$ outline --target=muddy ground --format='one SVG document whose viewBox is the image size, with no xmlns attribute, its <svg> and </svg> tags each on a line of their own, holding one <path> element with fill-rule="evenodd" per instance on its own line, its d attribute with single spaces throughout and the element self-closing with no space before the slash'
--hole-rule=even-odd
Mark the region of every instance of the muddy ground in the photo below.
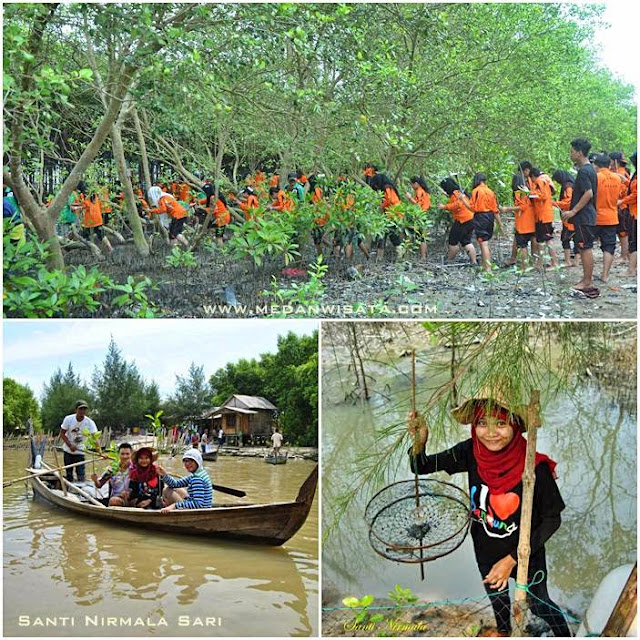
<svg viewBox="0 0 640 640">
<path fill-rule="evenodd" d="M 352 268 L 340 257 L 330 256 L 327 261 L 329 269 L 323 281 L 325 292 L 307 314 L 312 317 L 471 318 L 610 318 L 636 318 L 636 280 L 622 277 L 627 265 L 615 265 L 608 284 L 596 283 L 602 293 L 598 299 L 572 296 L 571 286 L 580 279 L 581 268 L 575 268 L 520 274 L 512 267 L 501 267 L 488 277 L 461 256 L 452 264 L 445 264 L 446 241 L 429 244 L 426 264 L 413 255 L 397 261 L 390 247 L 383 262 L 369 261 L 356 249 Z M 156 314 L 165 317 L 259 317 L 304 314 L 304 309 L 295 303 L 288 310 L 273 306 L 283 302 L 264 295 L 262 291 L 271 289 L 273 275 L 277 278 L 279 288 L 287 289 L 304 284 L 308 277 L 288 277 L 282 274 L 284 263 L 277 257 L 257 270 L 249 260 L 232 260 L 214 249 L 202 248 L 196 251 L 198 266 L 190 269 L 169 267 L 164 264 L 170 248 L 156 243 L 152 256 L 143 259 L 136 255 L 130 243 L 116 247 L 106 261 L 99 263 L 100 269 L 120 283 L 129 276 L 148 277 L 158 285 L 149 296 L 156 306 Z M 504 263 L 511 251 L 510 239 L 492 242 L 496 264 Z M 68 255 L 68 264 L 93 264 L 94 260 L 86 250 L 77 250 Z M 307 241 L 305 250 L 296 266 L 304 268 L 315 259 L 312 244 Z M 105 305 L 94 317 L 119 315 L 117 310 Z M 601 271 L 601 252 L 596 248 L 596 275 Z M 556 249 L 561 256 L 559 240 Z"/>
<path fill-rule="evenodd" d="M 491 606 L 486 597 L 477 601 L 459 604 L 419 603 L 415 606 L 404 606 L 398 610 L 390 599 L 376 598 L 369 610 L 368 621 L 356 624 L 355 617 L 359 611 L 346 609 L 334 589 L 323 584 L 322 636 L 331 637 L 466 637 L 491 636 L 497 627 Z M 512 635 L 523 637 L 550 637 L 554 635 L 546 623 L 526 611 L 521 627 L 513 629 Z M 383 620 L 371 622 L 371 616 L 383 615 Z M 578 627 L 577 623 L 571 622 L 570 626 L 574 634 Z"/>
</svg>

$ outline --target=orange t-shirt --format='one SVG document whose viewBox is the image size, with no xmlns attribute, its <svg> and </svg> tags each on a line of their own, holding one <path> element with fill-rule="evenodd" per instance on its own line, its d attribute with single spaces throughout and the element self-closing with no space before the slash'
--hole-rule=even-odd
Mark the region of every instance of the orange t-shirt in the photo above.
<svg viewBox="0 0 640 640">
<path fill-rule="evenodd" d="M 311 200 L 316 206 L 319 215 L 314 220 L 314 225 L 322 227 L 328 222 L 330 214 L 329 205 L 323 199 L 323 193 L 321 188 L 316 186 L 311 196 Z"/>
<path fill-rule="evenodd" d="M 230 212 L 221 200 L 217 199 L 213 209 L 213 215 L 216 226 L 221 227 L 229 224 L 231 219 Z M 198 201 L 200 205 L 201 204 L 206 205 L 207 198 L 203 198 Z M 211 203 L 210 206 L 207 210 L 209 212 L 211 207 Z"/>
<path fill-rule="evenodd" d="M 538 197 L 532 199 L 533 206 L 537 222 L 545 223 L 549 223 L 553 222 L 554 216 L 553 209 L 551 188 L 548 180 L 541 175 L 533 183 L 532 194 Z"/>
<path fill-rule="evenodd" d="M 93 202 L 90 198 L 83 197 L 82 204 L 84 210 L 84 214 L 82 223 L 82 227 L 87 228 L 94 228 L 102 225 L 103 223 L 102 210 L 100 201 L 97 196 Z"/>
<path fill-rule="evenodd" d="M 460 197 L 461 195 L 457 189 L 450 197 L 449 202 L 444 205 L 444 208 L 452 212 L 453 219 L 461 223 L 465 223 L 473 219 L 474 215 L 473 211 L 466 206 Z"/>
<path fill-rule="evenodd" d="M 561 200 L 552 202 L 552 205 L 558 207 L 562 211 L 569 211 L 571 208 L 571 202 L 573 191 L 573 187 L 569 183 L 564 189 L 563 193 L 561 193 Z M 574 224 L 569 221 L 562 221 L 563 226 L 572 231 L 575 230 Z"/>
<path fill-rule="evenodd" d="M 291 197 L 283 190 L 279 190 L 271 206 L 278 211 L 284 211 L 291 212 L 293 209 L 294 203 Z"/>
<path fill-rule="evenodd" d="M 269 187 L 277 187 L 279 183 L 279 174 L 273 174 L 273 175 L 269 182 Z"/>
<path fill-rule="evenodd" d="M 518 234 L 527 234 L 535 232 L 535 224 L 536 220 L 534 208 L 531 201 L 526 193 L 523 194 L 515 193 L 515 206 L 519 208 L 515 212 L 515 229 Z"/>
<path fill-rule="evenodd" d="M 627 187 L 627 191 L 625 197 L 621 199 L 621 207 L 628 207 L 630 213 L 633 217 L 637 219 L 637 174 L 634 174 L 629 183 Z"/>
<path fill-rule="evenodd" d="M 392 212 L 387 211 L 392 207 L 397 206 L 401 202 L 399 197 L 395 190 L 390 187 L 386 187 L 384 193 L 384 197 L 381 206 L 383 210 L 387 213 L 387 216 L 401 219 L 404 218 L 404 214 L 400 211 Z"/>
<path fill-rule="evenodd" d="M 499 214 L 497 199 L 494 192 L 485 184 L 481 184 L 473 189 L 470 201 L 471 207 L 474 213 L 491 212 L 495 214 Z"/>
<path fill-rule="evenodd" d="M 425 212 L 429 210 L 431 206 L 431 198 L 429 193 L 419 186 L 415 192 L 415 198 L 416 202 L 421 208 Z"/>
<path fill-rule="evenodd" d="M 255 213 L 259 206 L 258 198 L 255 195 L 251 194 L 247 196 L 246 202 L 240 202 L 239 205 L 241 209 L 244 213 L 246 221 L 253 219 L 256 215 Z"/>
<path fill-rule="evenodd" d="M 159 200 L 158 207 L 149 211 L 150 214 L 161 214 L 166 213 L 175 219 L 183 219 L 187 214 L 186 209 L 170 194 L 162 196 Z"/>
<path fill-rule="evenodd" d="M 611 226 L 619 224 L 617 202 L 619 197 L 622 180 L 621 176 L 605 168 L 597 171 L 597 189 L 596 210 L 597 214 L 596 223 L 597 226 Z"/>
</svg>

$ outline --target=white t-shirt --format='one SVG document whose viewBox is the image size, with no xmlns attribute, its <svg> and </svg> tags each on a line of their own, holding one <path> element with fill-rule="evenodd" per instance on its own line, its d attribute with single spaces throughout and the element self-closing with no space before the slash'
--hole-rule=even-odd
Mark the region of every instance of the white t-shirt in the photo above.
<svg viewBox="0 0 640 640">
<path fill-rule="evenodd" d="M 63 443 L 63 450 L 68 453 L 77 453 L 84 451 L 84 442 L 86 437 L 83 432 L 86 430 L 91 434 L 97 433 L 98 429 L 95 423 L 92 419 L 85 416 L 83 420 L 79 422 L 78 421 L 75 413 L 65 417 L 60 428 L 66 431 L 67 439 L 77 447 L 78 451 L 74 452 L 70 449 L 66 443 Z"/>
<path fill-rule="evenodd" d="M 282 434 L 278 432 L 275 432 L 271 437 L 273 443 L 273 447 L 276 448 L 280 448 L 282 444 L 283 438 Z"/>
</svg>

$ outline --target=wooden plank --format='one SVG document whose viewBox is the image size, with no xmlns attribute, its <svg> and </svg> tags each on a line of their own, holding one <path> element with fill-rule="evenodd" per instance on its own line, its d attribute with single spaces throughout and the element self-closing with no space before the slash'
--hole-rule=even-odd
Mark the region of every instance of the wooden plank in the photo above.
<svg viewBox="0 0 640 640">
<path fill-rule="evenodd" d="M 609 619 L 606 624 L 602 634 L 605 637 L 626 637 L 637 615 L 637 562 L 636 562 Z"/>
</svg>

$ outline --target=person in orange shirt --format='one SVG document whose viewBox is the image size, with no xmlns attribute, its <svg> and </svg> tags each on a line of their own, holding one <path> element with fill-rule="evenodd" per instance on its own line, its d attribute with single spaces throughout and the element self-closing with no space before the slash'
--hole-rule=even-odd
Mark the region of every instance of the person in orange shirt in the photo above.
<svg viewBox="0 0 640 640">
<path fill-rule="evenodd" d="M 620 207 L 618 213 L 619 222 L 617 234 L 620 240 L 621 250 L 620 262 L 627 262 L 629 258 L 629 241 L 628 237 L 632 219 L 629 211 L 627 207 Z M 624 189 L 630 180 L 630 173 L 627 168 L 627 162 L 622 152 L 612 152 L 608 155 L 611 161 L 610 169 L 622 177 Z"/>
<path fill-rule="evenodd" d="M 289 194 L 276 186 L 270 188 L 269 193 L 272 199 L 272 203 L 268 208 L 269 210 L 285 212 L 290 212 L 293 210 L 294 204 L 293 200 Z"/>
<path fill-rule="evenodd" d="M 499 208 L 501 212 L 515 212 L 515 241 L 517 249 L 517 263 L 520 269 L 524 269 L 528 260 L 528 249 L 529 243 L 533 244 L 535 241 L 535 234 L 536 224 L 534 207 L 529 197 L 528 191 L 522 191 L 518 189 L 514 191 L 514 206 L 502 206 Z M 532 253 L 536 252 L 532 245 Z"/>
<path fill-rule="evenodd" d="M 474 228 L 473 220 L 474 216 L 468 197 L 454 179 L 450 177 L 441 182 L 440 186 L 449 197 L 448 203 L 438 205 L 438 210 L 447 210 L 452 213 L 454 220 L 448 239 L 448 261 L 454 260 L 459 251 L 459 246 L 463 247 L 467 254 L 472 265 L 477 265 L 476 252 L 472 239 Z"/>
<path fill-rule="evenodd" d="M 373 178 L 377 175 L 378 170 L 377 166 L 370 163 L 366 163 L 364 167 L 364 180 L 370 187 Z"/>
<path fill-rule="evenodd" d="M 254 220 L 257 218 L 257 212 L 259 208 L 259 202 L 253 187 L 248 186 L 240 192 L 238 200 L 240 209 L 244 212 L 245 221 Z"/>
<path fill-rule="evenodd" d="M 280 174 L 274 173 L 271 178 L 269 182 L 269 187 L 272 188 L 277 187 L 279 186 L 279 182 Z"/>
<path fill-rule="evenodd" d="M 627 271 L 623 276 L 637 278 L 637 151 L 631 155 L 630 161 L 634 166 L 635 170 L 627 185 L 626 191 L 618 201 L 618 207 L 628 208 L 631 217 L 631 221 L 629 229 L 629 266 Z"/>
<path fill-rule="evenodd" d="M 386 241 L 388 237 L 395 249 L 397 258 L 401 256 L 401 231 L 399 224 L 403 218 L 403 214 L 394 208 L 401 203 L 397 188 L 393 181 L 385 174 L 376 173 L 371 179 L 369 186 L 375 191 L 383 193 L 383 199 L 381 205 L 381 212 L 394 222 L 394 227 L 381 237 L 378 237 L 373 240 L 372 247 L 376 249 L 376 260 L 381 261 L 384 256 Z"/>
<path fill-rule="evenodd" d="M 346 218 L 350 219 L 343 234 L 340 230 L 336 230 L 334 237 L 334 248 L 335 254 L 339 256 L 341 248 L 344 242 L 344 252 L 346 261 L 351 262 L 353 258 L 353 247 L 355 243 L 362 252 L 367 260 L 370 256 L 369 251 L 364 243 L 364 235 L 358 227 L 357 219 L 354 220 L 355 216 L 355 196 L 345 188 L 347 181 L 343 175 L 337 178 L 338 186 L 338 190 L 334 197 L 334 206 L 337 211 L 337 217 L 340 218 L 341 212 Z"/>
<path fill-rule="evenodd" d="M 106 185 L 98 188 L 98 190 L 103 217 L 103 224 L 108 226 L 110 214 L 113 212 L 113 207 L 110 198 L 110 194 L 109 189 Z"/>
<path fill-rule="evenodd" d="M 206 181 L 202 188 L 205 196 L 197 202 L 204 206 L 207 213 L 212 213 L 213 217 L 213 225 L 215 228 L 215 235 L 218 246 L 222 247 L 224 242 L 224 233 L 231 220 L 231 214 L 227 206 L 227 201 L 222 193 L 218 191 L 218 195 L 212 210 L 212 202 L 215 197 L 215 187 L 210 181 Z"/>
<path fill-rule="evenodd" d="M 551 268 L 558 267 L 558 260 L 557 255 L 553 246 L 553 236 L 554 232 L 553 225 L 554 214 L 552 202 L 552 192 L 549 179 L 537 167 L 531 168 L 532 188 L 529 198 L 532 200 L 536 217 L 536 241 L 539 245 L 537 257 L 538 261 L 538 267 L 542 269 L 542 248 L 545 244 L 551 261 Z"/>
<path fill-rule="evenodd" d="M 493 236 L 495 219 L 501 227 L 500 213 L 496 196 L 494 192 L 486 185 L 487 176 L 483 173 L 475 173 L 473 180 L 473 188 L 470 200 L 471 208 L 474 213 L 474 229 L 480 248 L 483 269 L 487 272 L 491 272 L 491 254 L 489 242 Z"/>
<path fill-rule="evenodd" d="M 112 247 L 102 228 L 103 224 L 102 210 L 99 196 L 96 189 L 92 189 L 88 190 L 86 184 L 82 181 L 79 182 L 77 192 L 77 198 L 71 206 L 71 210 L 78 216 L 82 213 L 81 228 L 81 236 L 89 241 L 93 233 L 103 243 L 109 253 L 113 251 Z M 89 197 L 84 195 L 89 191 Z"/>
<path fill-rule="evenodd" d="M 176 199 L 173 195 L 165 192 L 158 186 L 152 186 L 148 192 L 148 197 L 152 208 L 146 208 L 145 211 L 148 215 L 168 215 L 171 219 L 169 227 L 169 236 L 172 246 L 179 242 L 186 247 L 190 245 L 182 233 L 186 219 L 187 211 Z"/>
<path fill-rule="evenodd" d="M 408 200 L 414 204 L 419 205 L 423 212 L 428 212 L 431 207 L 431 197 L 426 182 L 422 176 L 415 176 L 410 178 L 410 183 L 415 193 L 406 192 L 405 194 Z M 426 261 L 427 257 L 426 230 L 418 230 L 417 234 L 420 241 L 420 255 L 422 259 Z"/>
<path fill-rule="evenodd" d="M 317 255 L 323 255 L 322 244 L 325 233 L 324 228 L 330 217 L 330 210 L 329 203 L 325 200 L 323 190 L 318 184 L 317 176 L 313 174 L 308 177 L 309 189 L 309 198 L 316 208 L 317 214 L 314 220 L 314 227 L 312 230 L 312 236 Z"/>
<path fill-rule="evenodd" d="M 564 263 L 565 267 L 572 267 L 576 266 L 576 260 L 580 254 L 577 248 L 575 237 L 575 226 L 569 221 L 562 221 L 561 239 L 564 255 Z M 552 205 L 557 207 L 562 211 L 569 211 L 575 181 L 574 177 L 568 171 L 558 170 L 552 174 L 552 179 L 559 183 L 561 187 L 559 201 L 553 201 Z"/>
<path fill-rule="evenodd" d="M 610 158 L 604 154 L 600 154 L 595 157 L 594 162 L 597 174 L 596 225 L 596 235 L 600 240 L 600 244 L 603 255 L 603 271 L 599 279 L 603 282 L 608 282 L 610 270 L 612 265 L 616 246 L 616 238 L 618 227 L 618 208 L 617 204 L 622 186 L 622 177 L 610 170 Z"/>
</svg>

